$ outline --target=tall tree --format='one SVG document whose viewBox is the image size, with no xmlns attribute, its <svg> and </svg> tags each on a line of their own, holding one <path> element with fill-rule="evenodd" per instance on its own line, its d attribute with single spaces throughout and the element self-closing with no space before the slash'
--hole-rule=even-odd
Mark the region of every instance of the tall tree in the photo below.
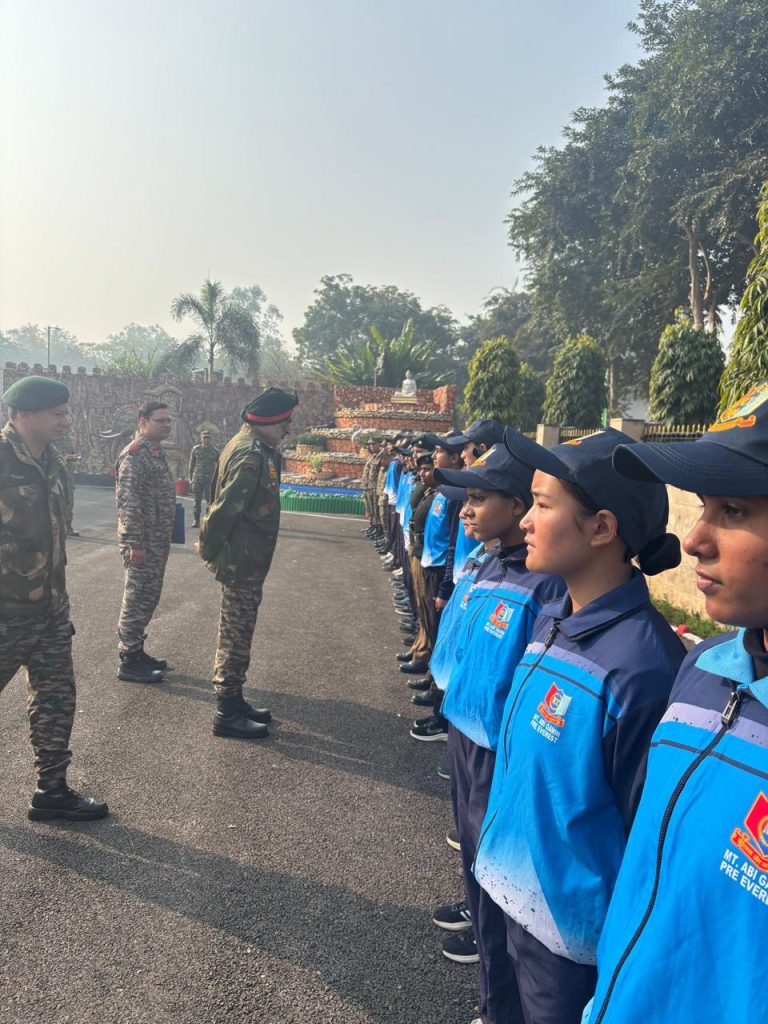
<svg viewBox="0 0 768 1024">
<path fill-rule="evenodd" d="M 283 316 L 276 305 L 268 302 L 266 294 L 260 286 L 255 285 L 247 287 L 236 287 L 229 292 L 227 297 L 228 301 L 247 310 L 253 318 L 259 334 L 259 364 L 260 378 L 265 381 L 296 381 L 304 376 L 301 366 L 288 349 L 285 342 L 282 331 Z"/>
<path fill-rule="evenodd" d="M 656 422 L 687 425 L 701 424 L 712 420 L 717 406 L 718 388 L 724 365 L 723 351 L 717 336 L 693 325 L 692 318 L 682 310 L 678 310 L 675 323 L 668 325 L 662 334 L 657 355 L 651 371 L 649 394 L 650 400 L 649 419 Z"/>
<path fill-rule="evenodd" d="M 587 429 L 598 427 L 601 423 L 607 403 L 606 380 L 606 362 L 602 350 L 593 338 L 583 334 L 567 340 L 557 351 L 551 374 L 546 385 L 546 396 L 542 412 L 543 422 L 551 425 L 576 427 Z"/>
<path fill-rule="evenodd" d="M 518 402 L 518 415 L 517 428 L 522 431 L 531 432 L 535 430 L 542 417 L 542 410 L 546 395 L 545 385 L 539 376 L 527 362 L 520 365 L 520 388 Z"/>
<path fill-rule="evenodd" d="M 433 388 L 445 382 L 444 375 L 434 370 L 434 350 L 430 343 L 416 339 L 413 321 L 409 320 L 396 338 L 385 338 L 375 325 L 371 327 L 369 339 L 364 342 L 356 341 L 326 360 L 326 370 L 318 372 L 321 377 L 334 383 L 369 385 L 384 387 L 400 387 L 407 370 L 412 370 L 420 387 Z"/>
<path fill-rule="evenodd" d="M 506 337 L 484 340 L 470 362 L 468 382 L 464 392 L 463 413 L 468 422 L 480 418 L 490 418 L 505 424 L 517 424 L 520 383 L 520 362 L 513 346 Z"/>
<path fill-rule="evenodd" d="M 458 325 L 448 309 L 440 306 L 425 310 L 416 296 L 392 286 L 381 287 L 357 285 L 349 274 L 322 277 L 320 287 L 315 290 L 315 298 L 306 311 L 303 325 L 293 331 L 300 361 L 311 367 L 323 370 L 327 358 L 356 345 L 368 343 L 370 327 L 375 326 L 386 339 L 399 336 L 409 319 L 413 322 L 415 335 L 432 346 L 436 359 L 443 363 L 442 369 L 447 369 L 459 337 Z"/>
<path fill-rule="evenodd" d="M 720 407 L 721 411 L 736 401 L 753 386 L 768 376 L 768 180 L 763 185 L 757 214 L 758 232 L 755 242 L 757 252 L 748 269 L 746 287 L 740 303 L 740 315 L 736 328 L 727 363 L 720 385 Z"/>
<path fill-rule="evenodd" d="M 233 366 L 242 368 L 254 375 L 258 372 L 259 356 L 259 333 L 251 313 L 246 309 L 228 300 L 221 282 L 207 279 L 203 282 L 199 295 L 184 293 L 174 299 L 171 308 L 172 316 L 179 322 L 187 316 L 201 329 L 181 343 L 167 359 L 167 364 L 187 368 L 203 353 L 207 362 L 209 380 L 214 380 L 215 358 L 224 357 Z"/>
</svg>

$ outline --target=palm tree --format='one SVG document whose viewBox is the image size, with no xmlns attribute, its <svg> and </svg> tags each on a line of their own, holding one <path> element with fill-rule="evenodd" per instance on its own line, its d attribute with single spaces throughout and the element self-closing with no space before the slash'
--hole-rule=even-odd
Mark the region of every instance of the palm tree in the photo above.
<svg viewBox="0 0 768 1024">
<path fill-rule="evenodd" d="M 199 296 L 189 293 L 180 294 L 172 301 L 171 314 L 178 322 L 188 315 L 198 326 L 201 331 L 190 336 L 163 360 L 165 368 L 186 369 L 203 353 L 208 361 L 208 380 L 213 381 L 215 356 L 224 356 L 231 365 L 242 367 L 254 375 L 258 372 L 259 356 L 259 333 L 253 318 L 249 312 L 241 306 L 228 301 L 221 282 L 207 279 L 203 283 Z"/>
</svg>

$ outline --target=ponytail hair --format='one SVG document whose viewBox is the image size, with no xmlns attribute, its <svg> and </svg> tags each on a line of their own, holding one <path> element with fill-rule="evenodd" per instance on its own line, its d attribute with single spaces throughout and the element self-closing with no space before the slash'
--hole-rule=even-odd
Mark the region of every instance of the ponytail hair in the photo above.
<svg viewBox="0 0 768 1024">
<path fill-rule="evenodd" d="M 656 575 L 666 570 L 677 567 L 681 561 L 681 550 L 679 538 L 675 535 L 670 533 L 664 533 L 652 539 L 638 552 L 637 559 L 640 569 L 645 575 Z"/>
</svg>

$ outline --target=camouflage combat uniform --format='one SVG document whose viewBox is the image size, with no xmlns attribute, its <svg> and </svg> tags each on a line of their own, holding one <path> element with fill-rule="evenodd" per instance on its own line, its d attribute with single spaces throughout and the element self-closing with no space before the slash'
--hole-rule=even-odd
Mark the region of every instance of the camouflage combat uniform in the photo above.
<svg viewBox="0 0 768 1024">
<path fill-rule="evenodd" d="M 200 520 L 202 500 L 205 498 L 207 509 L 210 503 L 211 486 L 220 455 L 219 451 L 211 445 L 205 445 L 201 443 L 193 447 L 190 459 L 188 476 L 191 481 L 194 499 L 193 517 L 196 524 Z"/>
<path fill-rule="evenodd" d="M 71 533 L 73 529 L 74 495 L 75 491 L 74 470 L 74 462 L 64 458 L 63 463 L 65 471 L 67 488 L 65 510 L 65 525 L 67 533 Z M 75 455 L 76 451 L 71 434 L 67 434 L 54 445 L 56 451 L 60 456 Z"/>
<path fill-rule="evenodd" d="M 361 487 L 363 491 L 363 495 L 365 514 L 373 527 L 375 520 L 375 511 L 374 507 L 375 501 L 375 474 L 374 469 L 376 462 L 377 454 L 370 454 L 365 462 L 361 478 Z"/>
<path fill-rule="evenodd" d="M 139 651 L 142 647 L 148 625 L 159 601 L 174 526 L 176 498 L 173 478 L 161 444 L 139 437 L 124 448 L 117 460 L 118 539 L 125 566 L 125 585 L 118 627 L 119 651 L 125 654 Z M 130 550 L 143 550 L 147 553 L 145 564 L 141 567 L 130 562 Z"/>
<path fill-rule="evenodd" d="M 27 671 L 28 712 L 36 772 L 45 780 L 64 779 L 71 756 L 69 742 L 75 711 L 75 684 L 72 659 L 72 627 L 65 578 L 65 526 L 66 480 L 64 464 L 53 447 L 49 444 L 40 460 L 35 460 L 10 423 L 0 433 L 0 691 L 23 665 Z"/>
<path fill-rule="evenodd" d="M 219 697 L 238 697 L 241 693 L 249 665 L 252 639 L 262 595 L 263 584 L 271 564 L 277 540 L 280 516 L 280 455 L 255 436 L 245 425 L 223 450 L 212 486 L 212 502 L 200 532 L 199 553 L 222 586 L 222 599 L 213 678 L 215 690 Z"/>
</svg>

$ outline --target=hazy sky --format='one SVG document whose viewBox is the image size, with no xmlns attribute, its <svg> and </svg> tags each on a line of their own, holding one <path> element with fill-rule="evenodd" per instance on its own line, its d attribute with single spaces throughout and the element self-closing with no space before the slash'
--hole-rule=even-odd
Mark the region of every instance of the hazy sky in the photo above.
<svg viewBox="0 0 768 1024">
<path fill-rule="evenodd" d="M 503 222 L 511 204 L 509 190 L 540 144 L 554 144 L 573 108 L 603 102 L 603 74 L 638 56 L 637 40 L 624 28 L 638 7 L 632 0 L 215 0 L 0 0 L 0 330 L 29 322 L 57 324 L 94 343 L 129 322 L 160 323 L 178 337 L 187 333 L 167 312 L 175 294 L 197 289 L 208 272 L 227 286 L 259 284 L 285 315 L 286 337 L 300 322 L 322 275 L 349 272 L 358 283 L 393 284 L 417 293 L 425 305 L 445 304 L 463 320 L 495 286 L 512 286 L 518 273 Z"/>
</svg>

